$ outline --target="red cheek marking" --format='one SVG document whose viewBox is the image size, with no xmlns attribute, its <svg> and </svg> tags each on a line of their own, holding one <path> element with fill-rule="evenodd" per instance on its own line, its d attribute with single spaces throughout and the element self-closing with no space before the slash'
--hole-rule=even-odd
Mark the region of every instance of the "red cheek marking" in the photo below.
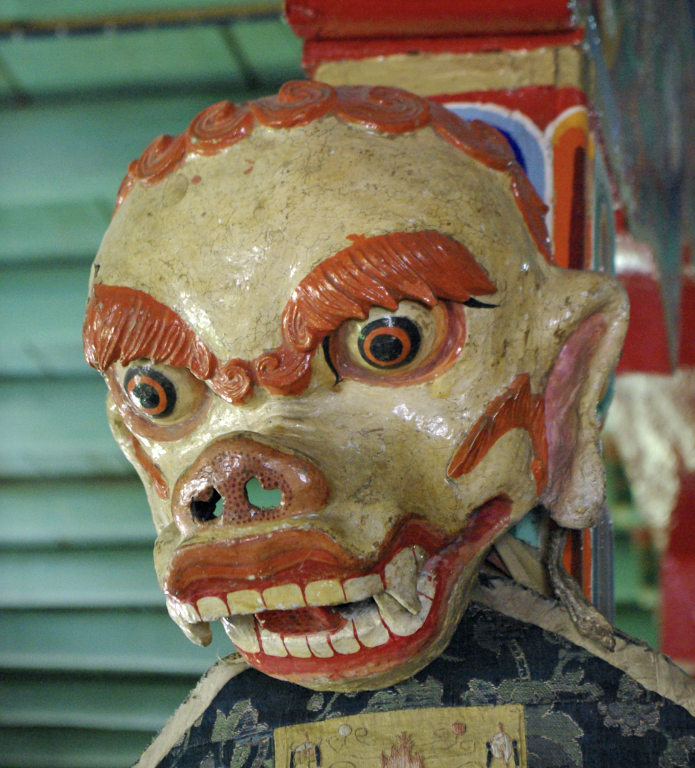
<svg viewBox="0 0 695 768">
<path fill-rule="evenodd" d="M 147 454 L 139 441 L 135 436 L 131 435 L 131 441 L 135 453 L 135 457 L 148 476 L 158 497 L 164 500 L 169 499 L 170 491 L 168 485 L 160 469 Z"/>
<path fill-rule="evenodd" d="M 542 395 L 532 395 L 530 387 L 530 374 L 519 374 L 506 391 L 494 399 L 485 412 L 466 436 L 463 442 L 456 452 L 448 468 L 448 475 L 453 478 L 457 478 L 472 471 L 487 454 L 494 444 L 511 429 L 518 428 L 526 429 L 531 439 L 535 456 L 531 467 L 539 496 L 547 483 L 548 445 L 546 433 L 544 399 Z"/>
<path fill-rule="evenodd" d="M 191 183 L 195 185 L 199 183 L 200 183 L 201 179 L 200 175 L 195 174 L 191 179 Z"/>
</svg>

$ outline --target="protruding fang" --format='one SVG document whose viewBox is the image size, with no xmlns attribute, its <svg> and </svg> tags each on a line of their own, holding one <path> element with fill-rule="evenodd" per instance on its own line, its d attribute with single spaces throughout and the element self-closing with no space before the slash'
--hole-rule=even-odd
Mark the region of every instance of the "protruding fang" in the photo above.
<svg viewBox="0 0 695 768">
<path fill-rule="evenodd" d="M 412 614 L 406 610 L 394 599 L 388 593 L 384 592 L 374 598 L 383 622 L 392 634 L 403 637 L 412 635 L 422 627 L 431 609 L 436 588 L 433 577 L 429 573 L 422 572 L 418 578 L 417 586 L 421 607 L 417 615 Z"/>
<path fill-rule="evenodd" d="M 413 548 L 413 552 L 416 558 L 418 574 L 421 571 L 429 556 L 426 550 L 416 544 Z"/>
<path fill-rule="evenodd" d="M 409 612 L 388 594 L 384 592 L 374 598 L 379 610 L 382 620 L 388 629 L 395 635 L 403 637 L 412 635 L 422 627 L 431 607 L 432 601 L 425 597 L 421 597 L 421 608 L 419 613 L 414 615 Z"/>
<path fill-rule="evenodd" d="M 417 614 L 421 606 L 417 591 L 418 568 L 416 558 L 413 549 L 409 547 L 398 552 L 386 566 L 384 574 L 387 593 L 393 597 L 399 604 L 412 614 Z"/>
<path fill-rule="evenodd" d="M 167 599 L 167 609 L 169 614 L 172 619 L 182 631 L 189 641 L 196 645 L 204 647 L 210 644 L 212 640 L 212 634 L 210 628 L 209 623 L 205 622 L 190 623 L 181 617 L 176 611 L 171 603 Z"/>
<path fill-rule="evenodd" d="M 209 488 L 191 501 L 191 511 L 193 518 L 199 522 L 208 522 L 217 519 L 221 514 L 222 510 L 217 510 L 217 503 L 221 500 L 221 496 L 215 488 Z"/>
</svg>

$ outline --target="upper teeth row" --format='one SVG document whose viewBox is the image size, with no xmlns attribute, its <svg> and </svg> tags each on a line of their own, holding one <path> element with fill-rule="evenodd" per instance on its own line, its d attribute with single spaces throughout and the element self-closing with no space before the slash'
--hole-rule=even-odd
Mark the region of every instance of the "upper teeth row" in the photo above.
<svg viewBox="0 0 695 768">
<path fill-rule="evenodd" d="M 302 635 L 282 635 L 259 626 L 254 616 L 236 616 L 223 619 L 226 632 L 238 650 L 253 654 L 262 652 L 268 656 L 307 658 L 313 657 L 330 658 L 336 653 L 346 655 L 357 653 L 362 647 L 373 648 L 386 644 L 391 636 L 404 637 L 412 635 L 422 627 L 430 612 L 435 592 L 435 580 L 430 574 L 421 573 L 417 581 L 417 589 L 421 606 L 416 614 L 412 614 L 384 592 L 375 597 L 375 602 L 353 606 L 345 612 L 346 624 L 335 632 L 321 632 Z"/>
<path fill-rule="evenodd" d="M 216 596 L 206 596 L 198 599 L 196 605 L 169 600 L 169 610 L 188 623 L 213 620 L 232 615 L 241 615 L 257 613 L 266 610 L 290 610 L 311 606 L 329 606 L 360 602 L 386 591 L 411 613 L 416 614 L 421 606 L 417 591 L 417 577 L 421 566 L 427 558 L 427 553 L 420 546 L 403 548 L 386 564 L 383 575 L 376 573 L 344 580 L 332 579 L 311 581 L 302 589 L 299 584 L 291 583 L 267 588 L 263 591 L 248 589 L 228 593 L 225 600 Z"/>
</svg>

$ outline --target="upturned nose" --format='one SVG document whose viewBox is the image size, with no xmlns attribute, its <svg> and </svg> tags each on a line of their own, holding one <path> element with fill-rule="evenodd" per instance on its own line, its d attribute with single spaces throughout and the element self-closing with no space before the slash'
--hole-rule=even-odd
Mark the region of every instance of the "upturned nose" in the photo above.
<svg viewBox="0 0 695 768">
<path fill-rule="evenodd" d="M 320 510 L 326 503 L 330 495 L 329 484 L 319 469 L 308 459 L 275 446 L 269 439 L 254 433 L 236 433 L 217 440 L 205 448 L 195 462 L 177 481 L 172 496 L 172 509 L 175 522 L 183 533 L 188 534 L 205 529 L 212 525 L 228 527 L 284 519 Z M 250 501 L 247 486 L 255 478 L 264 492 L 279 491 L 279 500 L 274 500 L 272 505 L 255 505 Z"/>
</svg>

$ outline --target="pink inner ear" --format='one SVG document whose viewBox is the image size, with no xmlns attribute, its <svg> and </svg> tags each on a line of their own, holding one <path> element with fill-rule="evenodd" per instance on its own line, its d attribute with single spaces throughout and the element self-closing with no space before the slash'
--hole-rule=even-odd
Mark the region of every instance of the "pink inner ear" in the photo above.
<svg viewBox="0 0 695 768">
<path fill-rule="evenodd" d="M 580 419 L 593 418 L 594 414 L 580 414 L 580 399 L 588 378 L 592 361 L 607 329 L 608 321 L 603 312 L 597 312 L 582 322 L 565 343 L 557 359 L 546 388 L 545 397 L 546 430 L 548 439 L 549 475 L 548 491 L 554 496 L 559 490 L 558 485 L 572 468 L 572 463 L 579 437 Z"/>
</svg>

